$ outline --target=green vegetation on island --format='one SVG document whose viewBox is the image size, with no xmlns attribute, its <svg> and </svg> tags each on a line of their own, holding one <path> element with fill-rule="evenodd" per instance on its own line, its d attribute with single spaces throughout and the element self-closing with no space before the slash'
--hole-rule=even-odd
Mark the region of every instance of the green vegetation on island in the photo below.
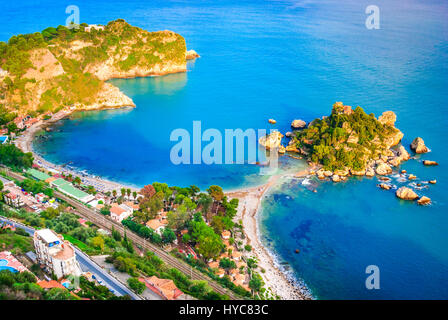
<svg viewBox="0 0 448 320">
<path fill-rule="evenodd" d="M 50 27 L 40 32 L 14 36 L 6 43 L 0 41 L 0 104 L 4 104 L 9 110 L 22 114 L 54 112 L 68 106 L 83 108 L 93 105 L 97 108 L 104 106 L 119 106 L 132 104 L 132 100 L 121 94 L 118 89 L 103 81 L 113 78 L 143 76 L 185 71 L 186 67 L 186 45 L 183 37 L 170 31 L 149 32 L 130 25 L 121 19 L 110 22 L 105 26 L 81 24 L 78 28 L 68 28 L 64 26 Z"/>
<path fill-rule="evenodd" d="M 386 113 L 377 120 L 373 114 L 366 114 L 362 108 L 358 106 L 353 110 L 348 106 L 344 106 L 340 101 L 333 105 L 331 116 L 316 119 L 309 124 L 307 128 L 295 131 L 295 135 L 292 139 L 292 144 L 302 153 L 306 155 L 310 161 L 323 165 L 324 169 L 333 171 L 336 170 L 352 170 L 357 171 L 365 169 L 369 161 L 378 159 L 383 155 L 387 154 L 390 147 L 397 144 L 401 139 L 403 135 L 398 129 L 394 127 L 395 117 L 393 113 L 388 114 Z"/>
</svg>

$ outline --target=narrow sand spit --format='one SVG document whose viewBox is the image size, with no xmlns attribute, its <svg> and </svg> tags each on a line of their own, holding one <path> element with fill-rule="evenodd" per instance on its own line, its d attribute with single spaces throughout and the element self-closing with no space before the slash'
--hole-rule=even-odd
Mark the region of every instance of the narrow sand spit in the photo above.
<svg viewBox="0 0 448 320">
<path fill-rule="evenodd" d="M 299 300 L 310 299 L 310 297 L 306 294 L 276 266 L 275 260 L 272 254 L 265 248 L 261 242 L 258 227 L 258 212 L 261 206 L 261 202 L 263 198 L 269 190 L 278 180 L 281 176 L 277 175 L 271 177 L 267 183 L 261 186 L 233 191 L 226 193 L 229 198 L 239 198 L 239 204 L 236 220 L 242 220 L 245 234 L 247 241 L 253 248 L 253 252 L 257 257 L 259 266 L 265 270 L 265 273 L 260 273 L 267 287 L 272 289 L 273 293 L 278 295 L 281 299 L 290 300 Z M 294 177 L 303 177 L 309 174 L 308 168 L 295 174 Z"/>
</svg>

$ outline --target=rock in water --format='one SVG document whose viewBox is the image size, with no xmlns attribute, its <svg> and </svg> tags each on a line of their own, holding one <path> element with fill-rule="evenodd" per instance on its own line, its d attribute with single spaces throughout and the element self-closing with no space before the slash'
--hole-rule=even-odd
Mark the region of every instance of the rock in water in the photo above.
<svg viewBox="0 0 448 320">
<path fill-rule="evenodd" d="M 376 173 L 379 175 L 386 175 L 392 173 L 392 169 L 391 168 L 388 164 L 382 162 L 378 164 L 376 168 Z"/>
<path fill-rule="evenodd" d="M 381 188 L 386 190 L 390 190 L 391 188 L 391 186 L 387 184 L 383 183 L 382 183 L 378 186 Z"/>
<path fill-rule="evenodd" d="M 405 146 L 400 146 L 397 151 L 397 155 L 400 160 L 402 161 L 406 161 L 410 159 L 410 155 L 404 147 Z"/>
<path fill-rule="evenodd" d="M 271 124 L 276 124 L 276 120 L 272 119 L 268 119 L 268 122 Z"/>
<path fill-rule="evenodd" d="M 425 153 L 429 151 L 427 147 L 425 146 L 424 141 L 422 138 L 418 137 L 412 141 L 411 146 L 410 146 L 412 150 L 413 150 L 417 153 Z"/>
<path fill-rule="evenodd" d="M 401 199 L 406 200 L 414 200 L 420 197 L 410 188 L 406 187 L 400 187 L 396 192 L 396 196 Z"/>
<path fill-rule="evenodd" d="M 408 179 L 409 180 L 415 180 L 417 177 L 413 174 L 409 174 Z"/>
<path fill-rule="evenodd" d="M 425 166 L 436 166 L 439 164 L 435 161 L 429 160 L 424 160 L 423 163 Z"/>
<path fill-rule="evenodd" d="M 431 203 L 431 199 L 428 197 L 424 196 L 422 197 L 418 200 L 417 201 L 418 204 L 421 205 L 427 205 Z"/>
<path fill-rule="evenodd" d="M 293 120 L 291 124 L 291 127 L 295 129 L 302 129 L 306 127 L 306 122 L 300 119 L 295 119 L 297 120 Z"/>
<path fill-rule="evenodd" d="M 259 143 L 267 149 L 269 150 L 275 148 L 279 148 L 281 144 L 281 140 L 283 136 L 280 132 L 276 131 L 275 131 L 270 134 L 264 137 L 262 137 L 259 139 Z"/>
<path fill-rule="evenodd" d="M 390 111 L 384 111 L 381 116 L 379 116 L 378 120 L 380 123 L 388 125 L 393 127 L 395 124 L 396 119 L 396 115 L 394 112 Z"/>
<path fill-rule="evenodd" d="M 296 254 L 300 253 L 300 251 L 301 250 L 297 249 L 295 251 Z"/>
<path fill-rule="evenodd" d="M 339 176 L 340 175 L 334 174 L 332 177 L 332 181 L 335 182 L 340 182 L 341 180 Z"/>
<path fill-rule="evenodd" d="M 198 58 L 201 56 L 194 50 L 190 50 L 186 51 L 186 60 L 190 60 L 193 59 Z"/>
<path fill-rule="evenodd" d="M 432 184 L 436 184 L 437 182 L 435 178 L 434 180 L 430 180 L 429 183 Z"/>
</svg>

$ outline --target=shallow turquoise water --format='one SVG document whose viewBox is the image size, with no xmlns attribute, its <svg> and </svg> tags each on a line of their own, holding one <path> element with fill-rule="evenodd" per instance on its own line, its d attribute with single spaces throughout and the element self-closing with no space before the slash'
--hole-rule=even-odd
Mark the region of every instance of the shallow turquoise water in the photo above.
<svg viewBox="0 0 448 320">
<path fill-rule="evenodd" d="M 251 165 L 207 166 L 175 166 L 169 163 L 169 133 L 176 128 L 191 128 L 192 120 L 201 120 L 204 128 L 266 128 L 267 118 L 275 118 L 281 131 L 289 130 L 289 124 L 294 117 L 309 120 L 329 113 L 332 103 L 339 100 L 354 106 L 359 105 L 378 115 L 385 110 L 392 110 L 398 114 L 397 126 L 405 133 L 403 144 L 407 147 L 414 137 L 421 135 L 432 152 L 420 158 L 440 161 L 440 167 L 427 168 L 417 161 L 409 161 L 403 167 L 423 180 L 437 178 L 438 184 L 417 192 L 434 200 L 433 206 L 423 207 L 397 200 L 393 193 L 378 189 L 376 179 L 354 179 L 342 184 L 322 183 L 317 185 L 318 193 L 312 193 L 299 181 L 287 181 L 278 187 L 265 199 L 261 219 L 266 242 L 306 283 L 317 298 L 349 299 L 368 298 L 448 298 L 448 257 L 446 188 L 448 176 L 445 169 L 448 86 L 448 8 L 446 2 L 410 0 L 405 3 L 398 1 L 376 1 L 381 11 L 381 30 L 367 30 L 364 25 L 367 1 L 303 1 L 173 2 L 103 1 L 92 3 L 79 1 L 82 21 L 101 24 L 121 16 L 133 24 L 149 30 L 171 29 L 185 36 L 188 47 L 196 50 L 203 57 L 188 65 L 189 73 L 156 78 L 111 81 L 134 99 L 137 109 L 81 113 L 61 122 L 59 127 L 34 147 L 50 160 L 60 163 L 73 162 L 74 166 L 113 179 L 138 185 L 158 181 L 179 185 L 196 184 L 203 187 L 216 183 L 231 188 L 263 182 L 267 176 L 259 176 L 259 167 Z M 38 4 L 33 1 L 6 4 L 6 19 L 16 23 L 5 24 L 0 33 L 3 40 L 18 32 L 31 32 L 65 22 L 65 2 Z M 373 263 L 381 270 L 381 290 L 365 290 L 365 267 Z M 295 248 L 300 248 L 301 254 L 293 254 Z"/>
</svg>

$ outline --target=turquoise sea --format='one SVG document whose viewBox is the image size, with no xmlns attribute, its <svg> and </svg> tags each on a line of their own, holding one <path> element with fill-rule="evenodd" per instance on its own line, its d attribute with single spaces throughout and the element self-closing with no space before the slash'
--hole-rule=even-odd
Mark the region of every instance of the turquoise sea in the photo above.
<svg viewBox="0 0 448 320">
<path fill-rule="evenodd" d="M 70 4 L 79 5 L 82 22 L 104 24 L 113 19 L 123 18 L 132 24 L 148 30 L 173 30 L 184 36 L 189 49 L 195 49 L 202 57 L 188 64 L 188 73 L 159 77 L 110 81 L 134 100 L 137 109 L 77 113 L 56 125 L 55 130 L 36 142 L 33 147 L 46 158 L 60 164 L 72 162 L 73 166 L 107 178 L 139 186 L 156 181 L 183 186 L 193 184 L 203 187 L 216 183 L 228 189 L 264 182 L 267 177 L 259 175 L 259 167 L 252 165 L 171 165 L 168 154 L 173 144 L 168 138 L 174 128 L 191 129 L 193 120 L 201 120 L 203 129 L 266 128 L 269 117 L 277 120 L 275 127 L 285 132 L 293 118 L 309 120 L 328 114 L 335 100 L 363 108 L 378 115 L 389 109 L 398 115 L 397 126 L 406 134 L 402 142 L 407 148 L 414 137 L 421 136 L 432 151 L 406 163 L 401 167 L 418 176 L 418 182 L 437 178 L 437 184 L 416 191 L 433 199 L 432 206 L 422 207 L 396 199 L 393 192 L 378 189 L 376 178 L 353 179 L 341 184 L 299 179 L 283 179 L 264 199 L 260 219 L 264 242 L 278 255 L 278 261 L 296 277 L 303 280 L 317 299 L 448 299 L 448 210 L 446 192 L 448 186 L 446 129 L 448 125 L 448 3 L 444 1 L 393 0 L 305 1 L 78 1 L 26 1 L 4 3 L 4 23 L 0 31 L 0 40 L 6 40 L 14 34 L 33 32 L 66 22 L 65 7 Z M 380 30 L 367 30 L 365 8 L 373 3 L 380 8 Z M 377 265 L 380 270 L 380 290 L 367 290 L 365 285 L 367 265 Z M 282 170 L 304 167 L 300 161 L 282 159 Z M 439 167 L 423 167 L 421 159 L 437 160 Z M 398 186 L 410 184 L 393 176 L 393 183 Z"/>
</svg>

